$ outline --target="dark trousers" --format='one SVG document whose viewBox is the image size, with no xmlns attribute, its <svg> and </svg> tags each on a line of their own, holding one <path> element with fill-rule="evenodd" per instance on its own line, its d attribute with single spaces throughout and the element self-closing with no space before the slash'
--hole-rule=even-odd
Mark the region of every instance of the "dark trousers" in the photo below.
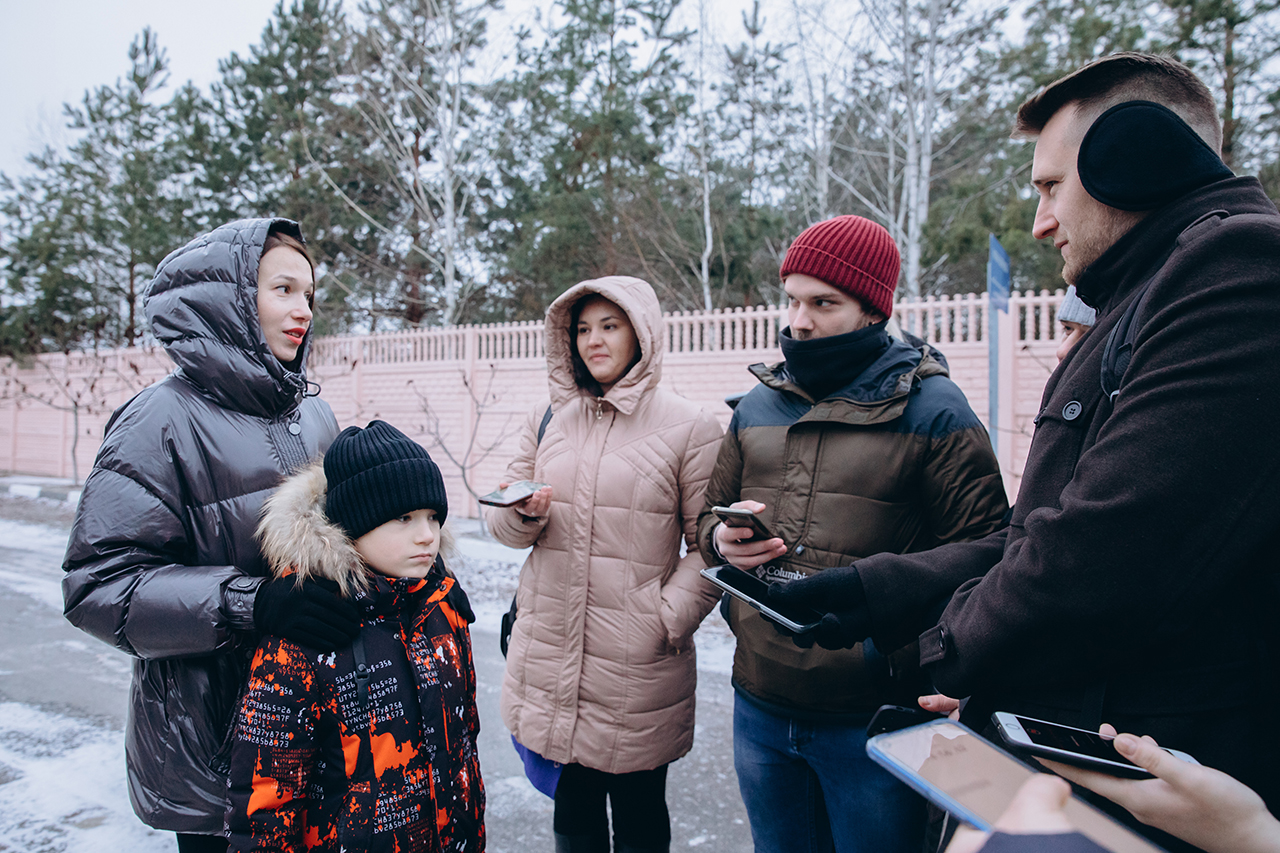
<svg viewBox="0 0 1280 853">
<path fill-rule="evenodd" d="M 588 836 L 608 841 L 609 829 L 605 806 L 607 795 L 612 814 L 615 847 L 621 844 L 637 847 L 656 847 L 669 844 L 671 836 L 669 815 L 665 799 L 665 786 L 668 764 L 652 770 L 612 775 L 575 764 L 564 765 L 557 787 L 554 800 L 554 831 L 561 835 L 580 837 Z"/>
<path fill-rule="evenodd" d="M 216 836 L 181 834 L 176 834 L 179 853 L 226 853 L 229 843 L 227 839 L 221 836 Z"/>
</svg>

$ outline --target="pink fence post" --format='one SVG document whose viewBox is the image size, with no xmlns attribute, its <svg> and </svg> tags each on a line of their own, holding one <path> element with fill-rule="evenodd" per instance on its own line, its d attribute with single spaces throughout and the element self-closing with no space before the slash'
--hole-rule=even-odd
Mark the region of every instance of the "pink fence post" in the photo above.
<svg viewBox="0 0 1280 853">
<path fill-rule="evenodd" d="M 1010 295 L 1008 312 L 994 312 L 997 319 L 997 334 L 999 334 L 998 396 L 998 414 L 1000 427 L 1003 433 L 997 444 L 997 457 L 1007 494 L 1011 503 L 1016 497 L 1017 480 L 1014 473 L 1015 445 L 1015 423 L 1018 341 L 1021 337 L 1022 325 L 1019 321 L 1025 305 L 1023 294 L 1015 291 Z M 992 314 L 988 302 L 988 315 Z"/>
</svg>

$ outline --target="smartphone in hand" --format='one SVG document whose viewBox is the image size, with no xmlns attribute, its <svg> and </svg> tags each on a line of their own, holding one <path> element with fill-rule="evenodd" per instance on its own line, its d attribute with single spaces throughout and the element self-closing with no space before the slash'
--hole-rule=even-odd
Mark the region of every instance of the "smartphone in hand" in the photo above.
<svg viewBox="0 0 1280 853">
<path fill-rule="evenodd" d="M 750 541 L 762 540 L 775 538 L 774 536 L 754 512 L 744 509 L 721 506 L 714 506 L 711 511 L 727 526 L 737 528 L 750 528 L 754 534 Z"/>
<path fill-rule="evenodd" d="M 991 830 L 1025 781 L 1037 773 L 1034 769 L 957 722 L 943 718 L 870 737 L 865 748 L 870 757 L 923 796 L 966 823 L 984 831 Z M 1068 799 L 1063 811 L 1071 826 L 1104 849 L 1116 853 L 1163 853 L 1159 847 L 1073 795 Z"/>
<path fill-rule="evenodd" d="M 496 490 L 477 498 L 479 503 L 501 507 L 508 507 L 520 502 L 531 496 L 549 484 L 533 481 L 524 480 L 510 484 L 505 488 Z"/>
<path fill-rule="evenodd" d="M 1005 744 L 1016 752 L 1044 758 L 1124 778 L 1143 779 L 1154 778 L 1150 772 L 1132 763 L 1115 750 L 1112 737 L 1085 730 L 1005 712 L 995 712 L 991 718 Z M 1166 748 L 1171 755 L 1190 763 L 1199 763 L 1186 753 Z"/>
</svg>

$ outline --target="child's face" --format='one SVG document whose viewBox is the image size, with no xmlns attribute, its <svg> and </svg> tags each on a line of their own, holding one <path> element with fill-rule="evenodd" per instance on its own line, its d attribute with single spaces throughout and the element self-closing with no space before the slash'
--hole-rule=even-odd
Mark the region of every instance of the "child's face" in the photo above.
<svg viewBox="0 0 1280 853">
<path fill-rule="evenodd" d="M 1062 326 L 1065 333 L 1056 352 L 1056 356 L 1059 362 L 1065 359 L 1078 342 L 1091 327 L 1070 321 L 1063 321 Z"/>
<path fill-rule="evenodd" d="M 421 578 L 428 574 L 439 551 L 441 532 L 434 509 L 419 509 L 384 523 L 355 540 L 354 545 L 358 553 L 370 568 L 380 574 L 391 577 Z"/>
</svg>

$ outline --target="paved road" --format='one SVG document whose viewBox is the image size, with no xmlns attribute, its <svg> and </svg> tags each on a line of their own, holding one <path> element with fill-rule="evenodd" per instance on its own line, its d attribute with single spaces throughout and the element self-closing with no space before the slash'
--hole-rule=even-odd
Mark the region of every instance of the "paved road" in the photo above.
<svg viewBox="0 0 1280 853">
<path fill-rule="evenodd" d="M 129 679 L 130 659 L 74 629 L 61 617 L 60 561 L 66 533 L 0 519 L 0 851 L 96 853 L 115 850 L 145 853 L 173 850 L 171 837 L 150 831 L 132 817 L 125 792 L 122 735 Z M 726 675 L 703 672 L 700 677 L 697 732 L 693 752 L 672 766 L 667 789 L 673 824 L 673 850 L 750 851 L 750 838 L 732 767 L 731 736 L 732 693 Z M 488 790 L 489 850 L 498 853 L 551 850 L 551 801 L 535 791 L 526 780 L 497 712 L 502 665 L 495 632 L 482 625 L 473 629 L 482 724 L 481 763 Z"/>
</svg>

